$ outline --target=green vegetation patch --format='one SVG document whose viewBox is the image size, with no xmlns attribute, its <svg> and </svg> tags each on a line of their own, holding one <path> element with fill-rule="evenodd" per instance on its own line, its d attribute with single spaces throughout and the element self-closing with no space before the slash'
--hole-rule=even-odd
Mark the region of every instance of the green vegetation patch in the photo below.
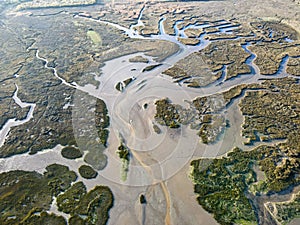
<svg viewBox="0 0 300 225">
<path fill-rule="evenodd" d="M 64 219 L 51 214 L 42 213 L 50 209 L 50 207 L 53 197 L 66 190 L 71 187 L 71 183 L 75 181 L 77 177 L 73 171 L 69 171 L 67 167 L 58 164 L 54 164 L 46 167 L 46 172 L 42 175 L 36 172 L 14 171 L 0 174 L 0 199 L 1 203 L 0 208 L 0 224 L 18 224 L 22 221 L 25 224 L 42 224 L 41 221 L 63 221 L 59 224 L 65 224 Z"/>
<path fill-rule="evenodd" d="M 39 214 L 40 213 L 35 214 L 31 214 L 24 220 L 19 224 L 26 225 L 67 225 L 67 223 L 64 217 L 55 215 L 56 214 L 49 214 L 46 212 L 42 212 Z"/>
<path fill-rule="evenodd" d="M 276 218 L 283 224 L 287 224 L 293 220 L 295 218 L 300 218 L 300 193 L 297 193 L 292 200 L 288 202 L 274 204 L 277 210 Z"/>
<path fill-rule="evenodd" d="M 258 195 L 266 193 L 278 192 L 287 188 L 291 185 L 295 185 L 299 182 L 299 178 L 295 178 L 295 173 L 288 177 L 276 177 L 276 164 L 280 158 L 281 151 L 279 147 L 267 146 L 260 146 L 250 151 L 245 152 L 237 148 L 227 154 L 227 156 L 219 159 L 201 159 L 192 161 L 191 165 L 193 169 L 191 175 L 195 185 L 194 189 L 198 196 L 197 200 L 204 209 L 213 214 L 216 220 L 221 224 L 242 224 L 253 223 L 257 224 L 255 214 L 252 205 L 252 200 L 248 198 L 251 187 L 257 183 L 257 176 L 253 168 L 254 165 L 259 165 L 260 169 L 266 174 L 266 180 L 262 181 L 264 185 L 260 185 L 261 189 L 257 188 L 255 193 Z"/>
<path fill-rule="evenodd" d="M 94 44 L 98 46 L 102 45 L 102 39 L 100 35 L 96 31 L 92 30 L 88 30 L 87 32 L 87 36 L 91 39 Z"/>
<path fill-rule="evenodd" d="M 70 218 L 68 222 L 69 222 L 69 225 L 85 225 L 86 223 L 84 219 L 78 215 L 75 215 L 71 217 Z"/>
<path fill-rule="evenodd" d="M 81 167 L 80 165 L 79 172 L 80 174 L 83 178 L 88 179 L 92 179 L 97 177 L 98 173 L 91 167 L 87 165 L 82 165 Z"/>
<path fill-rule="evenodd" d="M 57 196 L 57 202 L 58 210 L 70 215 L 70 224 L 77 224 L 78 221 L 88 225 L 97 224 L 106 224 L 108 217 L 108 213 L 113 204 L 113 195 L 108 187 L 101 186 L 97 186 L 88 193 L 85 186 L 82 182 L 78 182 L 72 185 L 77 179 L 75 172 L 71 171 L 64 165 L 53 164 L 46 167 L 46 171 L 43 175 L 36 172 L 12 171 L 0 174 L 0 224 L 6 225 L 17 224 L 31 225 L 50 224 L 57 224 L 62 225 L 67 223 L 63 217 L 55 214 L 46 213 L 50 208 L 54 196 Z"/>
<path fill-rule="evenodd" d="M 61 151 L 61 153 L 64 158 L 71 159 L 76 159 L 82 157 L 82 155 L 81 151 L 77 148 L 69 146 L 68 147 L 64 147 Z"/>
<path fill-rule="evenodd" d="M 179 128 L 180 126 L 179 120 L 180 116 L 178 112 L 178 107 L 180 106 L 177 106 L 171 103 L 172 102 L 168 99 L 162 99 L 157 101 L 156 100 L 155 106 L 156 104 L 156 111 L 155 118 L 156 120 L 159 124 L 167 126 L 171 128 Z"/>
<path fill-rule="evenodd" d="M 16 224 L 22 220 L 26 220 L 26 216 L 32 212 L 40 212 L 44 210 L 48 210 L 52 201 L 52 193 L 50 188 L 48 185 L 48 180 L 42 175 L 35 172 L 15 171 L 0 174 L 0 224 Z"/>
<path fill-rule="evenodd" d="M 250 144 L 257 141 L 266 142 L 274 140 L 285 140 L 285 141 L 271 146 L 265 145 L 261 145 L 247 152 L 237 148 L 227 154 L 227 157 L 215 159 L 201 159 L 193 161 L 191 164 L 193 168 L 192 177 L 195 184 L 195 191 L 198 195 L 198 201 L 203 207 L 207 211 L 214 214 L 215 219 L 222 224 L 248 224 L 257 223 L 252 205 L 258 204 L 252 201 L 252 192 L 257 195 L 271 194 L 283 191 L 300 183 L 299 173 L 300 131 L 300 106 L 298 102 L 300 96 L 298 79 L 288 78 L 267 80 L 259 84 L 236 87 L 224 93 L 224 98 L 227 105 L 232 99 L 244 92 L 245 94 L 239 105 L 245 118 L 242 132 L 243 136 L 249 138 Z M 282 214 L 278 212 L 282 219 L 287 221 L 299 215 L 296 209 L 292 203 L 290 209 L 286 208 L 282 205 Z M 194 103 L 197 109 L 200 110 L 205 108 L 206 100 L 202 98 L 198 98 Z M 259 166 L 259 171 L 264 172 L 264 179 L 258 181 L 253 166 Z M 208 113 L 203 120 L 210 123 L 212 118 Z M 298 204 L 296 199 L 295 205 Z"/>
<path fill-rule="evenodd" d="M 254 158 L 250 155 L 243 155 L 240 149 L 235 149 L 228 158 L 214 159 L 203 159 L 192 161 L 192 178 L 195 184 L 194 190 L 198 195 L 197 199 L 200 205 L 209 212 L 214 214 L 214 218 L 221 224 L 233 224 L 240 220 L 243 220 L 252 223 L 256 223 L 255 211 L 252 207 L 249 199 L 245 195 L 248 185 L 256 181 L 256 177 L 252 167 Z"/>
<path fill-rule="evenodd" d="M 210 144 L 216 142 L 219 136 L 224 130 L 227 125 L 227 123 L 224 116 L 220 115 L 215 115 L 211 116 L 209 115 L 205 115 L 203 118 L 203 124 L 202 124 L 198 133 L 201 139 L 204 144 Z"/>
<path fill-rule="evenodd" d="M 245 118 L 242 132 L 243 136 L 248 138 L 250 144 L 254 142 L 261 141 L 266 142 L 276 140 L 285 140 L 285 141 L 273 147 L 269 147 L 270 151 L 265 152 L 264 157 L 259 160 L 260 169 L 265 172 L 266 180 L 259 185 L 267 191 L 279 192 L 293 185 L 297 185 L 300 181 L 299 177 L 300 127 L 300 106 L 297 101 L 300 97 L 298 80 L 291 78 L 284 78 L 282 79 L 266 80 L 259 86 L 264 89 L 246 93 L 240 104 L 241 110 Z"/>
<path fill-rule="evenodd" d="M 182 125 L 189 125 L 193 129 L 198 130 L 198 134 L 202 142 L 206 144 L 211 144 L 218 140 L 218 139 L 222 133 L 228 125 L 228 122 L 222 112 L 225 108 L 226 104 L 224 104 L 222 95 L 217 94 L 207 97 L 201 97 L 194 99 L 189 108 L 184 108 L 180 105 L 174 104 L 168 99 L 163 99 L 156 101 L 156 111 L 155 118 L 158 124 L 172 128 L 178 128 Z M 229 103 L 233 99 L 228 99 Z M 159 132 L 155 126 L 153 128 Z M 234 98 L 235 96 L 231 97 Z"/>
<path fill-rule="evenodd" d="M 124 142 L 121 142 L 119 147 L 118 148 L 117 153 L 122 162 L 121 171 L 121 179 L 122 181 L 126 181 L 128 172 L 129 171 L 130 155 L 130 149 L 126 146 Z"/>
<path fill-rule="evenodd" d="M 118 148 L 118 151 L 117 152 L 119 156 L 120 159 L 123 159 L 129 161 L 130 159 L 130 152 L 128 148 L 127 148 L 122 142 Z"/>
<path fill-rule="evenodd" d="M 112 208 L 113 204 L 113 197 L 112 193 L 108 187 L 102 186 L 96 186 L 96 187 L 81 197 L 79 204 L 75 207 L 74 212 L 74 214 L 82 217 L 86 219 L 84 219 L 85 224 L 91 225 L 94 224 L 100 225 L 104 225 L 106 224 L 109 217 L 108 211 Z"/>
<path fill-rule="evenodd" d="M 259 68 L 261 74 L 265 75 L 269 75 L 276 74 L 284 57 L 288 56 L 292 58 L 287 66 L 287 71 L 288 71 L 293 73 L 299 71 L 299 65 L 294 65 L 295 61 L 292 57 L 300 57 L 299 44 L 295 43 L 279 42 L 261 42 L 256 44 L 249 47 L 249 49 L 257 55 L 257 57 L 254 62 Z"/>
<path fill-rule="evenodd" d="M 247 58 L 251 55 L 242 48 L 242 43 L 238 41 L 227 40 L 225 41 L 220 41 L 211 43 L 208 47 L 200 51 L 200 53 L 205 63 L 210 67 L 211 71 L 215 72 L 222 69 L 223 65 L 227 65 L 227 75 L 226 79 L 230 79 L 239 75 L 240 74 L 247 74 L 251 72 L 250 67 L 246 63 Z"/>
<path fill-rule="evenodd" d="M 265 90 L 246 92 L 245 96 L 240 103 L 240 107 L 245 119 L 243 126 L 243 136 L 249 138 L 249 141 L 255 141 L 262 140 L 267 141 L 287 138 L 290 133 L 300 129 L 299 114 L 300 106 L 297 102 L 300 97 L 298 80 L 292 79 L 280 79 L 278 80 L 273 80 L 265 81 L 261 87 L 265 89 Z"/>
<path fill-rule="evenodd" d="M 84 186 L 83 182 L 77 182 L 70 188 L 65 192 L 57 197 L 57 204 L 59 211 L 61 211 L 68 214 L 73 213 L 76 206 L 79 204 L 82 197 L 84 195 L 87 193 L 85 185 Z"/>
<path fill-rule="evenodd" d="M 110 119 L 108 115 L 108 111 L 106 105 L 104 101 L 100 99 L 98 99 L 96 100 L 95 117 L 95 122 L 98 133 L 99 139 L 100 137 L 100 142 L 105 146 L 106 146 L 109 133 L 108 128 L 110 124 Z"/>
<path fill-rule="evenodd" d="M 181 82 L 185 83 L 190 87 L 202 87 L 212 83 L 221 77 L 222 73 L 221 71 L 214 73 L 213 73 L 211 69 L 208 65 L 204 60 L 202 55 L 198 52 L 196 52 L 191 54 L 183 59 L 180 60 L 176 63 L 170 68 L 164 71 L 163 74 L 165 74 L 171 77 L 176 81 L 174 82 Z"/>
<path fill-rule="evenodd" d="M 87 192 L 85 185 L 81 182 L 76 182 L 72 187 L 62 194 L 58 196 L 57 201 L 58 209 L 63 212 L 71 215 L 69 222 L 70 225 L 86 224 L 90 225 L 95 224 L 103 225 L 106 224 L 109 217 L 108 213 L 110 209 L 113 205 L 113 197 L 112 193 L 108 187 L 101 186 L 97 186 L 93 189 L 91 191 Z"/>
<path fill-rule="evenodd" d="M 0 112 L 1 117 L 0 118 L 0 129 L 2 129 L 4 125 L 9 119 L 13 119 L 22 120 L 26 118 L 28 113 L 30 109 L 30 107 L 22 108 L 17 104 L 15 102 L 12 98 L 14 87 L 11 87 L 12 92 L 10 94 L 6 93 L 5 92 L 0 94 L 1 103 Z"/>
<path fill-rule="evenodd" d="M 71 187 L 71 183 L 75 181 L 77 179 L 77 175 L 74 171 L 70 171 L 67 166 L 65 166 L 57 164 L 53 164 L 46 167 L 46 171 L 44 174 L 48 181 L 48 185 L 53 195 L 56 196 L 63 192 L 69 188 Z"/>
</svg>

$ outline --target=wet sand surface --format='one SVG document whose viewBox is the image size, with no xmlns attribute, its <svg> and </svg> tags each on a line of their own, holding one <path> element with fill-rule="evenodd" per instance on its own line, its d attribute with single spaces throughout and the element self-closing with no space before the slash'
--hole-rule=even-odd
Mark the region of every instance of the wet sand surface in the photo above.
<svg viewBox="0 0 300 225">
<path fill-rule="evenodd" d="M 171 194 L 171 212 L 172 224 L 193 225 L 213 225 L 218 224 L 212 217 L 212 216 L 201 207 L 196 200 L 196 196 L 194 192 L 194 188 L 192 183 L 189 178 L 189 164 L 187 164 L 176 174 L 170 179 L 166 182 L 169 190 Z"/>
<path fill-rule="evenodd" d="M 289 224 L 290 225 L 296 225 L 300 224 L 300 218 L 295 218 L 297 219 L 293 219 Z"/>
</svg>

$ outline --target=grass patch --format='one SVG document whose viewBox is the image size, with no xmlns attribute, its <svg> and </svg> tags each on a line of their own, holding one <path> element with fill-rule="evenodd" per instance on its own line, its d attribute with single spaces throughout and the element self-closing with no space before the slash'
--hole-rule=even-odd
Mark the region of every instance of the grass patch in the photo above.
<svg viewBox="0 0 300 225">
<path fill-rule="evenodd" d="M 78 148 L 74 148 L 74 147 L 69 146 L 64 148 L 63 148 L 61 152 L 61 153 L 64 158 L 71 159 L 76 159 L 82 157 L 82 154 Z"/>
<path fill-rule="evenodd" d="M 79 168 L 79 172 L 82 177 L 86 179 L 92 179 L 97 177 L 98 173 L 91 167 L 87 165 L 83 165 Z"/>
<path fill-rule="evenodd" d="M 102 39 L 100 35 L 95 31 L 94 30 L 90 30 L 88 31 L 87 32 L 87 36 L 91 39 L 94 44 L 99 46 L 102 45 Z"/>
</svg>

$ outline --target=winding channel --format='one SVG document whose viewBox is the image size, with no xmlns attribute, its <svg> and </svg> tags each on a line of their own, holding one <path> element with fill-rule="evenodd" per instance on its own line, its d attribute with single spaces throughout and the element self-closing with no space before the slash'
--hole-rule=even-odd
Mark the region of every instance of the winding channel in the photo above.
<svg viewBox="0 0 300 225">
<path fill-rule="evenodd" d="M 15 83 L 16 89 L 12 98 L 14 99 L 15 103 L 21 107 L 22 108 L 30 107 L 30 109 L 25 119 L 21 120 L 17 120 L 16 118 L 12 119 L 10 119 L 5 123 L 3 127 L 0 131 L 0 147 L 3 146 L 4 143 L 6 139 L 9 134 L 10 129 L 13 127 L 19 126 L 26 123 L 30 121 L 33 117 L 34 110 L 36 106 L 36 104 L 23 102 L 21 100 L 18 96 L 19 87 Z"/>
</svg>

